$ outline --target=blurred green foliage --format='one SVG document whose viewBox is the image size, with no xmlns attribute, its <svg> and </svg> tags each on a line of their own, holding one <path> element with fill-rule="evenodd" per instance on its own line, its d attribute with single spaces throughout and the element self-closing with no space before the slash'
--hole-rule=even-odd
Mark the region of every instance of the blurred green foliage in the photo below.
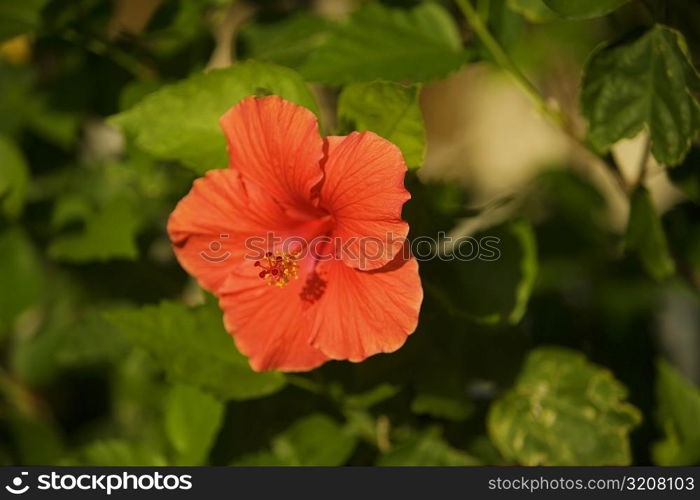
<svg viewBox="0 0 700 500">
<path fill-rule="evenodd" d="M 465 20 L 458 5 L 448 1 L 346 1 L 348 13 L 336 19 L 305 1 L 264 0 L 248 10 L 241 0 L 162 0 L 153 13 L 124 13 L 120 0 L 25 0 L 0 6 L 0 464 L 181 465 L 484 465 L 700 464 L 700 394 L 697 388 L 700 303 L 699 79 L 694 65 L 700 52 L 700 9 L 692 2 L 669 0 L 480 0 L 472 3 L 490 39 Z M 356 364 L 332 362 L 308 374 L 253 373 L 224 329 L 216 302 L 199 290 L 174 259 L 165 230 L 166 218 L 197 176 L 227 165 L 226 146 L 217 118 L 244 96 L 273 93 L 318 113 L 326 135 L 368 129 L 398 144 L 411 170 L 405 180 L 412 197 L 403 210 L 413 238 L 444 233 L 508 207 L 507 216 L 479 227 L 477 236 L 498 237 L 499 259 L 466 261 L 449 260 L 451 249 L 432 248 L 437 257 L 420 264 L 425 297 L 418 328 L 401 350 Z M 593 149 L 622 183 L 630 211 L 626 232 L 608 223 L 608 197 L 577 160 L 543 171 L 523 192 L 509 193 L 485 207 L 474 203 L 475 192 L 453 182 L 427 182 L 419 175 L 427 144 L 421 94 L 427 86 L 469 65 L 503 61 L 494 44 L 542 89 L 565 60 L 581 75 L 580 110 L 588 125 L 582 146 Z M 614 142 L 649 130 L 649 154 L 661 164 L 629 182 L 608 152 Z M 666 212 L 657 206 L 647 182 L 665 176 L 687 196 Z M 229 68 L 206 71 L 214 51 L 223 49 L 236 56 Z M 666 341 L 688 331 L 681 348 L 692 360 L 681 365 Z M 227 19 L 237 19 L 231 42 L 221 34 Z M 673 311 L 669 297 L 686 306 L 685 316 Z M 572 119 L 561 121 L 575 135 Z"/>
<path fill-rule="evenodd" d="M 6 40 L 18 35 L 35 30 L 40 25 L 40 14 L 42 9 L 48 0 L 29 0 L 22 2 L 5 2 L 0 11 L 0 41 Z"/>
</svg>

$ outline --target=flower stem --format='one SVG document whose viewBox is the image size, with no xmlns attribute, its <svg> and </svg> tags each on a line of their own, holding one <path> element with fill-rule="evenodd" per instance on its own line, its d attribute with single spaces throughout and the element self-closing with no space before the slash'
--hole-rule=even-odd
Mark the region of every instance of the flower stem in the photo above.
<svg viewBox="0 0 700 500">
<path fill-rule="evenodd" d="M 569 128 L 565 117 L 558 108 L 549 104 L 536 87 L 518 67 L 499 43 L 490 32 L 479 14 L 469 0 L 455 0 L 469 24 L 481 41 L 497 65 L 511 74 L 519 86 L 541 112 L 568 133 Z"/>
<path fill-rule="evenodd" d="M 603 158 L 576 134 L 566 116 L 561 110 L 558 104 L 550 102 L 543 96 L 534 84 L 530 81 L 491 33 L 478 12 L 469 0 L 454 0 L 465 18 L 497 65 L 510 74 L 522 90 L 534 104 L 537 109 L 581 148 L 596 157 L 602 160 L 615 179 L 622 192 L 627 194 L 627 185 L 619 167 L 611 156 Z"/>
<path fill-rule="evenodd" d="M 647 174 L 648 166 L 649 161 L 651 153 L 651 135 L 649 132 L 649 135 L 646 139 L 639 167 L 639 176 L 637 182 L 637 187 L 642 186 L 645 182 Z"/>
</svg>

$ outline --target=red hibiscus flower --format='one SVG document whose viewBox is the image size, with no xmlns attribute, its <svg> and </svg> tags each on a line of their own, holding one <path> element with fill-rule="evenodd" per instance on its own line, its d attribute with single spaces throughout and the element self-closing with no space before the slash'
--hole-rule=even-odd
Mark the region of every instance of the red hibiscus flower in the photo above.
<svg viewBox="0 0 700 500">
<path fill-rule="evenodd" d="M 423 296 L 416 260 L 404 253 L 408 225 L 401 217 L 402 204 L 410 197 L 403 184 L 406 167 L 398 147 L 370 132 L 355 133 L 342 137 L 320 137 L 316 118 L 309 110 L 274 96 L 246 98 L 226 113 L 220 120 L 228 141 L 230 168 L 208 172 L 179 203 L 168 221 L 168 230 L 178 261 L 202 286 L 217 295 L 224 314 L 224 324 L 254 370 L 304 371 L 314 368 L 331 359 L 360 361 L 376 353 L 396 351 L 415 329 Z M 266 244 L 260 255 L 250 256 Z M 279 243 L 293 241 L 293 246 Z"/>
</svg>

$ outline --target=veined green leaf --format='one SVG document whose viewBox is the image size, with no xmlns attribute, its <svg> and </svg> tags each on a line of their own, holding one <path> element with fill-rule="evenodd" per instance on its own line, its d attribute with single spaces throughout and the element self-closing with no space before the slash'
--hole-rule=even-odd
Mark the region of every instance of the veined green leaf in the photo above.
<svg viewBox="0 0 700 500">
<path fill-rule="evenodd" d="M 565 466 L 570 465 L 630 465 L 631 455 L 628 434 L 642 419 L 637 409 L 624 401 L 627 395 L 625 387 L 603 368 L 588 362 L 581 353 L 563 348 L 546 347 L 534 350 L 529 355 L 514 387 L 493 404 L 488 415 L 488 428 L 491 439 L 505 457 L 523 465 Z"/>
<path fill-rule="evenodd" d="M 269 24 L 251 23 L 243 27 L 240 34 L 247 50 L 245 55 L 252 59 L 269 62 L 292 68 L 298 69 L 306 60 L 328 37 L 331 25 L 330 21 L 324 18 L 304 13 L 300 13 L 278 22 Z"/>
<path fill-rule="evenodd" d="M 223 327 L 221 311 L 213 304 L 190 309 L 183 305 L 170 302 L 163 302 L 157 306 L 147 306 L 140 309 L 128 309 L 106 313 L 106 317 L 133 343 L 148 350 L 172 380 L 199 387 L 224 399 L 244 400 L 268 395 L 277 391 L 285 384 L 282 374 L 273 372 L 256 373 L 250 368 L 247 360 L 236 348 L 230 336 Z"/>
<path fill-rule="evenodd" d="M 692 140 L 700 133 L 700 104 L 693 93 L 700 87 L 700 77 L 691 62 L 685 41 L 681 33 L 661 25 L 657 25 L 632 42 L 619 45 L 606 46 L 596 51 L 588 63 L 583 77 L 581 100 L 582 111 L 589 124 L 588 139 L 598 151 L 605 152 L 619 140 L 636 136 L 646 126 L 650 131 L 652 155 L 662 164 L 675 165 L 683 161 L 691 145 Z"/>
<path fill-rule="evenodd" d="M 139 147 L 157 158 L 180 161 L 200 174 L 212 169 L 227 167 L 227 151 L 223 132 L 219 126 L 219 118 L 243 98 L 261 93 L 275 94 L 285 99 L 308 108 L 317 114 L 317 109 L 314 98 L 299 75 L 291 69 L 266 63 L 247 61 L 229 68 L 192 76 L 180 82 L 166 86 L 148 95 L 132 108 L 112 117 L 111 121 L 133 137 Z"/>
<path fill-rule="evenodd" d="M 377 3 L 371 3 L 360 8 L 334 30 L 327 42 L 313 53 L 299 71 L 309 80 L 339 85 L 352 82 L 371 81 L 379 79 L 394 81 L 424 81 L 443 77 L 461 67 L 468 58 L 468 53 L 463 49 L 456 25 L 450 15 L 439 4 L 427 2 L 411 9 L 401 9 L 385 7 Z"/>
</svg>

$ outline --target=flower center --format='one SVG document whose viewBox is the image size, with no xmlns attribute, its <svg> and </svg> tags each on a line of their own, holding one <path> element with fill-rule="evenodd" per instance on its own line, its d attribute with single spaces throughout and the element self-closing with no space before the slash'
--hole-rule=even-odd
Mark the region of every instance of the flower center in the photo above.
<svg viewBox="0 0 700 500">
<path fill-rule="evenodd" d="M 268 251 L 264 258 L 255 262 L 253 266 L 262 268 L 259 274 L 260 279 L 267 281 L 268 285 L 273 286 L 283 287 L 288 284 L 291 279 L 298 279 L 297 265 L 296 259 L 300 254 L 300 252 L 293 253 L 283 252 L 277 252 L 274 254 Z"/>
</svg>

